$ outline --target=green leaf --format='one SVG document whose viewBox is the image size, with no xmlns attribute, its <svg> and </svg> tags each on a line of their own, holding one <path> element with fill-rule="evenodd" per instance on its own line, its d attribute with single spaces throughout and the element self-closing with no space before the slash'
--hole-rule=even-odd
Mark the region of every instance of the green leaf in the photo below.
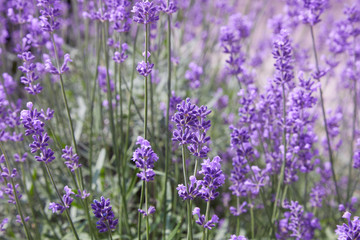
<svg viewBox="0 0 360 240">
<path fill-rule="evenodd" d="M 183 220 L 181 220 L 172 231 L 169 235 L 167 239 L 170 240 L 171 240 L 176 236 L 177 232 L 181 226 L 183 222 Z"/>
</svg>

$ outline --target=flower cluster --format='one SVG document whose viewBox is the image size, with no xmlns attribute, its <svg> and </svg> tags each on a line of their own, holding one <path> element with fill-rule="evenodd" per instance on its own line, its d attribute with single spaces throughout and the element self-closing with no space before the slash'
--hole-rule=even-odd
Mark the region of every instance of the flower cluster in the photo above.
<svg viewBox="0 0 360 240">
<path fill-rule="evenodd" d="M 321 21 L 320 16 L 324 11 L 328 3 L 328 0 L 304 0 L 302 8 L 299 16 L 303 23 L 312 25 L 313 26 Z"/>
<path fill-rule="evenodd" d="M 198 66 L 196 63 L 192 62 L 189 65 L 189 70 L 186 71 L 185 76 L 185 80 L 186 78 L 189 82 L 189 84 L 190 88 L 195 89 L 200 87 L 200 78 L 203 73 L 203 71 L 202 67 Z"/>
<path fill-rule="evenodd" d="M 117 51 L 114 52 L 113 60 L 117 63 L 121 63 L 125 61 L 128 57 L 128 54 L 127 56 L 126 52 L 128 49 L 128 45 L 125 43 L 124 42 L 121 46 L 121 52 Z M 120 48 L 119 46 L 118 48 Z"/>
<path fill-rule="evenodd" d="M 143 209 L 138 209 L 138 213 L 139 211 L 144 217 L 154 214 L 156 210 L 154 206 L 150 206 L 147 211 L 141 210 Z"/>
<path fill-rule="evenodd" d="M 351 213 L 347 212 L 345 212 L 342 217 L 348 221 L 348 224 L 344 223 L 343 225 L 337 225 L 337 230 L 336 228 L 335 232 L 338 236 L 338 239 L 340 240 L 351 239 L 358 239 L 360 235 L 360 222 L 359 217 L 355 216 L 353 220 L 351 220 Z"/>
<path fill-rule="evenodd" d="M 205 215 L 201 215 L 200 210 L 200 208 L 196 207 L 195 207 L 192 213 L 192 215 L 197 215 L 198 217 L 199 218 L 195 221 L 196 223 L 204 228 L 211 229 L 216 226 L 214 225 L 219 222 L 219 220 L 218 216 L 214 214 L 209 221 L 206 222 L 205 217 Z"/>
<path fill-rule="evenodd" d="M 211 149 L 207 146 L 211 138 L 207 134 L 207 132 L 210 128 L 211 124 L 210 120 L 207 120 L 207 116 L 212 112 L 205 106 L 199 107 L 191 103 L 189 98 L 188 98 L 177 105 L 177 112 L 173 115 L 172 120 L 176 125 L 176 127 L 173 131 L 173 136 L 172 140 L 175 142 L 179 142 L 180 145 L 188 145 L 188 149 L 194 156 L 202 158 L 206 158 L 208 153 Z"/>
<path fill-rule="evenodd" d="M 16 203 L 15 193 L 12 185 L 10 184 L 12 183 L 7 183 L 6 185 L 1 187 L 1 191 L 0 191 L 3 195 L 4 192 L 8 197 L 8 203 L 11 203 L 15 205 Z M 16 195 L 17 199 L 20 199 L 22 196 L 18 190 L 16 189 L 18 189 L 20 185 L 18 184 L 17 184 L 13 187 L 15 187 Z"/>
<path fill-rule="evenodd" d="M 232 235 L 231 236 L 229 240 L 247 240 L 247 238 L 243 236 L 238 235 L 240 236 Z"/>
<path fill-rule="evenodd" d="M 98 83 L 101 90 L 105 93 L 107 92 L 107 71 L 105 67 L 103 66 L 99 66 L 98 69 Z M 110 74 L 109 78 L 110 84 L 110 90 L 113 91 L 114 91 L 115 87 L 115 85 L 114 81 L 110 78 L 111 76 L 110 72 L 109 74 Z"/>
<path fill-rule="evenodd" d="M 118 219 L 115 219 L 115 217 L 114 213 L 110 204 L 110 198 L 106 199 L 102 196 L 101 196 L 99 201 L 95 199 L 93 203 L 92 202 L 91 207 L 95 216 L 95 217 L 99 219 L 96 224 L 98 225 L 96 226 L 99 230 L 99 232 L 104 232 L 111 231 L 115 230 L 118 223 Z"/>
<path fill-rule="evenodd" d="M 236 77 L 238 81 L 248 84 L 252 82 L 251 78 L 243 77 L 247 75 L 247 71 L 244 66 L 245 60 L 245 54 L 242 49 L 242 45 L 244 40 L 249 37 L 252 25 L 252 23 L 248 17 L 237 13 L 238 14 L 231 15 L 229 21 L 229 25 L 221 27 L 220 32 L 220 44 L 225 54 L 229 55 L 226 61 L 226 69 L 228 74 Z"/>
<path fill-rule="evenodd" d="M 42 8 L 40 10 L 40 14 L 41 14 L 39 18 L 41 22 L 41 27 L 43 31 L 52 33 L 60 28 L 60 23 L 57 17 L 61 16 L 61 12 L 58 0 L 38 0 L 37 6 Z"/>
<path fill-rule="evenodd" d="M 225 176 L 222 171 L 220 161 L 221 163 L 221 159 L 218 155 L 212 159 L 214 160 L 206 159 L 205 159 L 201 165 L 202 165 L 202 169 L 198 173 L 203 175 L 203 180 L 200 180 L 198 184 L 200 184 L 201 188 L 198 192 L 200 197 L 206 201 L 214 200 L 219 194 L 219 193 L 215 191 L 225 183 Z"/>
<path fill-rule="evenodd" d="M 139 62 L 136 69 L 140 75 L 144 76 L 145 77 L 146 77 L 151 73 L 154 66 L 155 65 L 148 62 L 146 64 L 145 61 L 140 61 L 142 62 Z"/>
<path fill-rule="evenodd" d="M 53 213 L 59 212 L 60 214 L 64 212 L 65 210 L 70 208 L 70 206 L 74 199 L 70 196 L 75 194 L 72 190 L 72 189 L 67 186 L 65 186 L 64 189 L 65 193 L 62 198 L 62 202 L 60 203 L 51 202 L 49 205 L 49 209 L 52 210 Z"/>
<path fill-rule="evenodd" d="M 83 165 L 79 164 L 79 156 L 75 153 L 73 153 L 73 151 L 72 147 L 66 146 L 65 147 L 62 151 L 63 153 L 61 157 L 65 159 L 66 160 L 65 163 L 68 168 L 73 172 L 78 168 L 82 166 Z"/>
<path fill-rule="evenodd" d="M 25 135 L 27 136 L 32 135 L 34 141 L 29 145 L 30 149 L 31 149 L 31 153 L 36 153 L 40 151 L 40 155 L 35 156 L 35 159 L 40 162 L 48 163 L 52 162 L 55 158 L 54 153 L 49 145 L 50 138 L 45 130 L 45 121 L 49 120 L 53 117 L 54 111 L 48 108 L 46 112 L 42 109 L 39 111 L 35 108 L 33 108 L 33 103 L 28 101 L 27 106 L 28 110 L 22 110 L 20 114 L 21 123 L 22 123 L 25 129 Z"/>
<path fill-rule="evenodd" d="M 140 169 L 142 171 L 136 175 L 139 177 L 142 180 L 149 182 L 149 181 L 153 181 L 154 179 L 155 174 L 153 170 L 154 166 L 154 163 L 159 159 L 156 153 L 153 151 L 149 142 L 143 138 L 139 136 L 136 143 L 136 144 L 141 146 L 135 150 L 133 154 L 132 161 L 134 161 L 136 165 L 136 167 Z"/>
<path fill-rule="evenodd" d="M 132 10 L 130 11 L 134 14 L 133 17 L 133 21 L 142 24 L 147 24 L 155 22 L 159 20 L 159 11 L 158 6 L 153 3 L 155 2 L 150 2 L 147 0 L 143 2 L 138 2 L 134 5 Z"/>
<path fill-rule="evenodd" d="M 292 52 L 291 43 L 287 32 L 285 31 L 284 31 L 278 35 L 278 39 L 275 40 L 273 44 L 274 45 L 272 53 L 274 58 L 276 61 L 274 65 L 277 71 L 277 73 L 274 80 L 277 84 L 281 85 L 287 83 L 288 85 L 290 81 L 294 78 L 293 74 L 292 57 Z"/>
<path fill-rule="evenodd" d="M 288 239 L 291 237 L 298 240 L 305 239 L 313 239 L 314 235 L 314 231 L 321 228 L 319 221 L 312 213 L 304 213 L 304 208 L 295 201 L 291 201 L 291 204 L 285 204 L 285 208 L 289 209 L 291 211 L 283 213 L 285 218 L 279 221 L 279 231 L 277 234 L 277 239 Z"/>
<path fill-rule="evenodd" d="M 30 94 L 35 95 L 40 93 L 42 89 L 42 87 L 39 83 L 35 83 L 39 78 L 39 77 L 36 72 L 36 64 L 32 62 L 35 57 L 32 53 L 28 51 L 18 55 L 18 57 L 22 59 L 23 61 L 23 65 L 18 68 L 26 75 L 20 78 L 21 83 L 25 84 L 26 85 L 25 90 Z"/>
<path fill-rule="evenodd" d="M 46 60 L 44 66 L 45 64 L 45 70 L 50 73 L 54 75 L 59 75 L 63 74 L 68 71 L 69 71 L 68 63 L 72 61 L 69 54 L 65 54 L 64 57 L 64 61 L 60 69 L 58 69 L 54 66 L 49 58 L 47 59 Z"/>
<path fill-rule="evenodd" d="M 129 32 L 131 25 L 131 16 L 130 12 L 131 2 L 126 0 L 121 1 L 105 1 L 103 6 L 96 6 L 96 2 L 90 2 L 93 4 L 89 4 L 87 11 L 83 12 L 83 18 L 89 18 L 92 20 L 96 20 L 102 22 L 106 21 L 110 23 L 110 27 L 114 30 L 118 32 Z"/>
</svg>

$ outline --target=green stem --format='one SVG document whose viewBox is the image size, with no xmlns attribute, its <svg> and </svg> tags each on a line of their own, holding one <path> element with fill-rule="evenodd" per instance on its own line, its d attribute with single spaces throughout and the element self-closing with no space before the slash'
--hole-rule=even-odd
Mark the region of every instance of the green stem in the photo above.
<svg viewBox="0 0 360 240">
<path fill-rule="evenodd" d="M 143 138 L 147 139 L 147 135 L 148 133 L 147 129 L 148 113 L 148 78 L 146 75 L 144 78 L 144 135 L 145 137 Z M 146 24 L 145 35 L 145 63 L 147 67 L 148 61 L 148 24 Z"/>
<path fill-rule="evenodd" d="M 192 232 L 192 219 L 190 202 L 189 200 L 185 200 L 187 201 L 187 221 L 188 227 L 187 238 L 188 240 L 192 240 L 193 239 Z M 182 162 L 183 166 L 184 182 L 186 186 L 187 192 L 189 192 L 189 190 L 186 166 L 185 149 L 185 145 L 182 145 Z"/>
<path fill-rule="evenodd" d="M 319 88 L 320 95 L 320 99 L 324 124 L 324 128 L 325 128 L 327 142 L 329 154 L 329 157 L 331 165 L 332 176 L 334 183 L 336 191 L 337 198 L 338 204 L 341 204 L 341 198 L 336 178 L 334 167 L 334 162 L 332 150 L 331 146 L 329 133 L 327 124 L 326 113 L 325 109 L 324 102 L 323 94 L 321 86 Z M 318 72 L 320 71 L 316 47 L 314 33 L 313 28 L 314 27 L 310 26 L 312 42 L 313 50 L 316 64 L 316 68 Z"/>
<path fill-rule="evenodd" d="M 251 224 L 251 238 L 254 239 L 254 232 L 255 234 L 254 229 L 254 216 L 252 203 L 250 197 L 248 199 L 250 206 L 251 204 L 250 208 Z"/>
<path fill-rule="evenodd" d="M 62 74 L 61 73 L 59 74 L 60 78 L 60 82 L 63 99 L 65 106 L 69 123 L 69 128 L 70 126 L 72 140 L 74 147 L 75 152 L 79 155 L 77 144 L 75 137 L 75 132 L 73 126 L 73 124 L 67 99 L 63 82 Z M 76 181 L 77 179 L 77 184 L 81 192 L 82 191 L 84 190 L 83 185 L 84 187 L 83 180 L 82 170 L 83 169 L 79 168 L 75 171 Z M 57 67 L 57 68 L 60 73 L 60 65 L 55 42 L 53 34 L 51 34 L 51 40 L 53 44 L 55 55 Z M 87 220 L 89 225 L 91 238 L 93 239 L 93 234 L 90 217 L 88 213 L 88 208 L 89 207 L 85 206 L 85 210 L 87 213 Z"/>
<path fill-rule="evenodd" d="M 25 221 L 22 210 L 20 202 L 18 196 L 17 192 L 13 178 L 10 177 L 10 181 L 12 186 L 14 196 L 17 210 L 19 215 L 20 215 L 21 221 L 25 231 L 26 238 L 29 240 L 33 239 L 28 228 Z M 4 155 L 5 163 L 7 168 L 11 173 L 11 170 L 10 165 L 8 160 L 7 155 L 5 152 L 1 140 L 0 143 L 0 149 L 2 153 Z"/>
<path fill-rule="evenodd" d="M 73 124 L 67 99 L 65 91 L 63 78 L 61 73 L 60 72 L 60 68 L 59 59 L 55 42 L 54 37 L 52 32 L 51 35 L 50 33 L 52 43 L 54 48 L 56 65 L 57 65 L 57 69 L 59 72 L 61 89 L 62 95 L 66 110 L 69 124 L 70 129 L 71 133 L 72 140 L 74 147 L 75 153 L 80 156 L 78 150 L 76 141 L 75 136 L 74 127 L 73 129 Z M 79 169 L 75 171 L 79 171 L 80 177 L 79 185 L 81 190 L 83 190 L 83 180 L 82 171 L 80 167 Z"/>
<path fill-rule="evenodd" d="M 137 232 L 138 240 L 141 240 L 141 223 L 142 217 L 141 219 L 141 214 L 139 211 L 138 216 L 138 221 Z M 144 196 L 145 181 L 144 180 L 142 185 L 140 198 L 139 209 L 142 209 Z"/>
<path fill-rule="evenodd" d="M 62 205 L 65 206 L 65 203 L 63 201 L 61 194 L 60 194 L 54 181 L 50 169 L 46 163 L 44 163 L 45 167 L 46 167 L 47 173 L 55 190 Z M 74 234 L 76 239 L 79 240 L 79 237 L 72 221 L 70 216 L 68 208 L 65 207 L 65 214 L 72 230 Z"/>
<path fill-rule="evenodd" d="M 196 178 L 198 164 L 198 160 L 196 157 L 195 161 L 194 170 L 194 174 L 193 174 Z"/>
<path fill-rule="evenodd" d="M 110 84 L 109 71 L 109 57 L 106 44 L 106 34 L 105 29 L 106 31 L 106 27 L 104 24 L 102 27 L 102 40 L 103 48 L 105 55 L 106 74 L 107 84 L 107 97 L 109 110 L 108 111 L 110 122 L 111 134 L 112 138 L 112 142 L 115 154 L 116 159 L 117 161 L 121 160 L 119 155 L 120 153 L 118 148 L 116 134 L 114 121 L 112 103 L 112 97 Z M 119 183 L 121 198 L 122 196 L 122 203 L 125 216 L 124 215 L 123 221 L 125 221 L 125 226 L 127 230 L 128 233 L 131 234 L 130 228 L 128 222 L 127 204 L 126 197 L 122 183 Z"/>
<path fill-rule="evenodd" d="M 148 209 L 148 186 L 146 181 L 144 181 L 145 183 L 145 210 L 147 213 Z M 150 238 L 150 232 L 149 219 L 149 215 L 147 215 L 146 218 L 146 236 L 147 240 L 151 239 Z"/>
<path fill-rule="evenodd" d="M 167 38 L 168 46 L 167 44 L 168 50 L 167 48 L 168 54 L 167 59 L 168 69 L 167 90 L 167 101 L 166 120 L 165 118 L 166 124 L 166 131 L 165 158 L 165 174 L 164 185 L 163 206 L 163 239 L 165 240 L 166 239 L 166 235 L 165 233 L 167 220 L 166 222 L 167 213 L 166 204 L 167 188 L 168 172 L 170 157 L 170 142 L 169 121 L 169 110 L 170 106 L 171 90 L 171 17 L 172 16 L 168 15 L 168 27 Z"/>
<path fill-rule="evenodd" d="M 283 105 L 283 132 L 282 141 L 284 149 L 283 152 L 283 160 L 282 164 L 279 178 L 277 188 L 275 200 L 273 209 L 272 218 L 272 224 L 275 224 L 276 218 L 277 205 L 280 193 L 280 190 L 283 183 L 284 177 L 285 166 L 286 160 L 286 135 L 286 103 L 285 86 L 286 85 L 282 84 Z"/>
<path fill-rule="evenodd" d="M 91 98 L 90 109 L 90 130 L 89 149 L 89 162 L 90 182 L 90 191 L 92 188 L 92 169 L 93 149 L 93 130 L 94 118 L 94 107 L 96 88 L 97 84 L 98 72 L 98 68 L 100 60 L 101 44 L 101 38 L 97 38 L 96 45 L 97 53 L 97 57 L 95 73 L 94 81 Z"/>
<path fill-rule="evenodd" d="M 236 235 L 239 235 L 240 231 L 240 216 L 237 216 L 236 232 Z M 239 208 L 240 204 L 240 199 L 237 195 L 236 201 L 237 203 L 237 208 Z"/>
<path fill-rule="evenodd" d="M 205 219 L 205 223 L 209 221 L 209 217 L 210 205 L 210 201 L 211 200 L 207 201 L 206 210 Z M 208 238 L 209 233 L 209 229 L 205 228 L 203 228 L 203 232 L 202 239 L 203 240 L 207 239 L 204 237 L 207 236 Z"/>
</svg>

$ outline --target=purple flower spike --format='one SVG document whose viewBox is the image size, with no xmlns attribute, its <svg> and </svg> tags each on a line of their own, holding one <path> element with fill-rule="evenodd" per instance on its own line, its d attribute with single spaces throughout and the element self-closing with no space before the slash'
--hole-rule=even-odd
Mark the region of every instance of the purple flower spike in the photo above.
<svg viewBox="0 0 360 240">
<path fill-rule="evenodd" d="M 7 231 L 6 230 L 5 224 L 6 226 L 9 221 L 9 219 L 8 218 L 4 218 L 0 224 L 0 231 L 5 232 L 3 231 Z"/>
<path fill-rule="evenodd" d="M 199 194 L 199 189 L 201 182 L 202 181 L 198 181 L 195 176 L 190 176 L 189 180 L 190 180 L 189 188 L 189 192 L 187 192 L 187 188 L 183 184 L 179 184 L 177 188 L 179 196 L 180 197 L 184 200 L 190 199 L 192 200 L 196 198 Z"/>
<path fill-rule="evenodd" d="M 335 232 L 338 236 L 338 239 L 359 239 L 360 235 L 360 222 L 359 217 L 355 216 L 353 220 L 351 222 L 351 213 L 347 212 L 345 212 L 342 217 L 348 221 L 348 223 L 349 224 L 337 225 L 337 230 L 336 228 Z"/>
<path fill-rule="evenodd" d="M 232 235 L 231 236 L 229 240 L 247 240 L 247 238 L 243 236 L 238 235 L 240 236 Z"/>
<path fill-rule="evenodd" d="M 149 142 L 143 138 L 139 136 L 137 139 L 136 145 L 137 144 L 141 146 L 135 150 L 133 154 L 132 161 L 134 161 L 136 166 L 137 167 L 142 171 L 136 175 L 138 176 L 138 177 L 143 180 L 149 182 L 149 181 L 153 181 L 154 179 L 155 174 L 153 170 L 154 166 L 154 163 L 159 159 L 156 153 L 153 151 Z"/>
<path fill-rule="evenodd" d="M 195 214 L 197 217 L 196 223 L 204 228 L 210 229 L 211 230 L 219 220 L 218 216 L 214 214 L 211 219 L 207 222 L 205 224 L 205 215 L 200 213 L 200 208 L 197 207 L 196 206 L 192 212 L 193 217 Z"/>
<path fill-rule="evenodd" d="M 62 74 L 68 71 L 69 71 L 69 67 L 67 66 L 69 62 L 72 62 L 72 59 L 71 59 L 69 54 L 65 54 L 64 57 L 64 62 L 62 66 L 61 65 L 60 73 Z"/>
<path fill-rule="evenodd" d="M 161 11 L 169 15 L 170 15 L 176 12 L 178 9 L 176 1 L 169 1 L 169 5 L 165 0 L 161 0 L 163 1 L 160 1 L 160 11 Z"/>
<path fill-rule="evenodd" d="M 97 226 L 96 226 L 99 230 L 100 233 L 115 230 L 118 223 L 118 219 L 115 219 L 115 217 L 114 213 L 110 204 L 110 199 L 105 199 L 102 195 L 99 201 L 95 199 L 93 204 L 91 204 L 91 206 L 93 210 L 94 215 L 99 219 L 97 222 Z"/>
<path fill-rule="evenodd" d="M 177 112 L 173 116 L 171 120 L 176 124 L 176 128 L 173 131 L 173 136 L 172 140 L 179 143 L 181 145 L 187 144 L 189 150 L 194 156 L 202 158 L 206 158 L 208 153 L 210 149 L 208 145 L 210 141 L 210 137 L 206 135 L 211 126 L 211 122 L 206 117 L 212 112 L 205 106 L 199 107 L 191 103 L 189 97 L 186 100 L 177 105 Z"/>
<path fill-rule="evenodd" d="M 113 58 L 113 60 L 117 63 L 121 63 L 125 61 L 128 57 L 127 53 L 126 55 L 126 50 L 128 49 L 128 45 L 125 43 L 124 42 L 121 46 L 121 53 L 118 51 L 115 52 Z"/>
<path fill-rule="evenodd" d="M 156 210 L 154 206 L 150 206 L 147 211 L 141 210 L 143 209 L 138 209 L 138 211 L 145 217 L 153 214 L 157 211 Z"/>
<path fill-rule="evenodd" d="M 72 61 L 69 54 L 65 54 L 64 56 L 64 60 L 63 64 L 60 69 L 60 71 L 53 65 L 50 59 L 46 59 L 45 64 L 45 70 L 50 73 L 55 75 L 59 75 L 64 73 L 68 71 L 69 71 L 69 67 L 67 66 L 69 62 L 73 62 Z"/>
<path fill-rule="evenodd" d="M 279 33 L 278 39 L 274 41 L 272 54 L 276 61 L 274 65 L 277 70 L 277 73 L 274 80 L 277 84 L 281 85 L 287 83 L 288 83 L 294 78 L 293 73 L 293 68 L 291 64 L 292 62 L 292 52 L 291 43 L 287 32 L 283 31 L 280 35 Z"/>
<path fill-rule="evenodd" d="M 142 24 L 147 24 L 155 22 L 159 20 L 159 10 L 157 6 L 153 4 L 155 3 L 153 2 L 146 1 L 144 2 L 138 2 L 134 5 L 132 11 L 130 12 L 134 13 L 133 20 L 135 22 Z"/>
<path fill-rule="evenodd" d="M 38 0 L 38 2 L 37 6 L 41 8 L 40 12 L 41 16 L 39 17 L 41 24 L 41 29 L 46 32 L 50 32 L 51 33 L 60 28 L 60 23 L 57 18 L 61 15 L 61 11 L 59 7 L 59 3 L 58 1 L 50 0 Z"/>
<path fill-rule="evenodd" d="M 235 216 L 238 216 L 242 214 L 243 213 L 247 212 L 247 209 L 245 208 L 247 204 L 247 203 L 245 200 L 241 205 L 236 207 L 236 208 L 232 206 L 230 208 L 230 213 Z"/>
<path fill-rule="evenodd" d="M 16 204 L 15 195 L 11 184 L 9 183 L 7 183 L 6 188 L 5 186 L 2 190 L 8 197 L 9 198 L 8 203 L 11 203 L 15 205 Z M 19 200 L 22 196 L 17 189 L 19 188 L 19 184 L 16 184 L 15 186 L 17 197 Z"/>
<path fill-rule="evenodd" d="M 218 223 L 219 219 L 217 215 L 214 214 L 210 220 L 204 225 L 204 228 L 210 229 L 211 230 L 214 226 L 215 228 L 215 224 Z"/>
<path fill-rule="evenodd" d="M 16 220 L 15 221 L 21 224 L 22 224 L 21 216 L 20 215 L 16 215 Z M 27 222 L 29 221 L 30 217 L 28 216 L 24 218 L 24 221 Z"/>
<path fill-rule="evenodd" d="M 189 84 L 190 88 L 195 89 L 200 87 L 200 78 L 203 72 L 203 71 L 202 67 L 198 66 L 196 63 L 192 62 L 189 65 L 189 70 L 186 71 L 185 76 L 185 80 L 186 78 L 189 82 Z"/>
<path fill-rule="evenodd" d="M 140 61 L 142 62 L 139 62 L 136 69 L 140 75 L 145 76 L 143 77 L 147 77 L 152 71 L 152 67 L 153 69 L 154 64 L 146 63 L 144 61 Z"/>
<path fill-rule="evenodd" d="M 63 153 L 61 157 L 65 159 L 66 160 L 65 163 L 68 168 L 73 172 L 78 168 L 82 166 L 83 165 L 79 164 L 79 156 L 75 153 L 73 153 L 72 147 L 66 146 L 65 145 L 65 149 L 62 150 Z"/>
<path fill-rule="evenodd" d="M 201 186 L 201 189 L 199 190 L 199 194 L 201 198 L 205 200 L 206 201 L 213 200 L 220 194 L 215 190 L 222 186 L 225 182 L 225 176 L 222 171 L 220 161 L 221 163 L 221 158 L 217 156 L 212 160 L 208 159 L 207 159 L 203 161 L 201 170 L 198 172 L 203 175 L 204 175 L 203 179 L 204 180 L 200 181 Z"/>
<path fill-rule="evenodd" d="M 64 189 L 65 193 L 62 198 L 62 203 L 57 203 L 53 202 L 49 204 L 49 209 L 52 210 L 53 213 L 59 212 L 60 214 L 64 212 L 66 208 L 70 208 L 70 206 L 74 199 L 70 196 L 75 194 L 72 190 L 72 189 L 67 186 L 65 186 Z"/>
<path fill-rule="evenodd" d="M 82 199 L 85 199 L 90 196 L 90 195 L 91 194 L 86 192 L 88 191 L 84 190 L 81 192 L 80 188 L 78 191 L 78 192 L 79 193 L 74 196 L 79 197 Z"/>
<path fill-rule="evenodd" d="M 297 240 L 308 239 L 313 239 L 315 230 L 317 229 L 321 229 L 321 227 L 318 219 L 314 217 L 313 213 L 305 213 L 303 207 L 295 201 L 291 201 L 291 204 L 285 204 L 285 208 L 289 209 L 291 211 L 283 213 L 285 218 L 279 221 L 279 230 L 276 234 L 277 239 L 288 239 L 293 238 Z"/>
</svg>

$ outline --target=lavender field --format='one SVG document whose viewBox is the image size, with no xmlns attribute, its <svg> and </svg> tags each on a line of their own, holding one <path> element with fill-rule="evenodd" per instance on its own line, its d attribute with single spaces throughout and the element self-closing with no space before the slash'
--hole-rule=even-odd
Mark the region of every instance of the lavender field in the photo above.
<svg viewBox="0 0 360 240">
<path fill-rule="evenodd" d="M 360 0 L 102 0 L 0 0 L 0 239 L 57 240 L 135 239 L 196 240 L 294 239 L 298 240 L 321 239 L 360 240 L 360 121 L 360 14 Z"/>
</svg>

